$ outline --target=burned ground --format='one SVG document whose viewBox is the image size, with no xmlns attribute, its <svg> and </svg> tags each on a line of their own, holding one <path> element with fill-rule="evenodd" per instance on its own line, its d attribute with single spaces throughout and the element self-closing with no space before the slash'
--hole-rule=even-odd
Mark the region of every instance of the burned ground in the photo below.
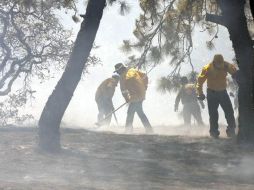
<svg viewBox="0 0 254 190">
<path fill-rule="evenodd" d="M 36 147 L 37 129 L 33 128 L 2 128 L 0 131 L 1 136 L 0 141 L 0 189 L 42 189 L 40 190 L 51 189 L 61 190 L 68 189 L 87 189 L 95 190 L 99 189 L 116 190 L 127 190 L 132 189 L 136 190 L 193 189 L 242 189 L 240 190 L 254 189 L 254 152 L 250 149 L 237 146 L 234 139 L 221 138 L 217 140 L 204 136 L 195 137 L 185 136 L 141 135 L 142 134 L 130 135 L 88 131 L 83 129 L 61 129 L 63 150 L 58 154 L 40 153 Z"/>
</svg>

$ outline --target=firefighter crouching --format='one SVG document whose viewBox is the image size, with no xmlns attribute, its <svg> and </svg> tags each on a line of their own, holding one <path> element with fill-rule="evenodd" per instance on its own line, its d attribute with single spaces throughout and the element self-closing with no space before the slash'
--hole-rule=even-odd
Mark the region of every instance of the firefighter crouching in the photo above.
<svg viewBox="0 0 254 190">
<path fill-rule="evenodd" d="M 110 114 L 114 109 L 113 103 L 112 100 L 115 90 L 116 87 L 119 81 L 119 75 L 115 74 L 113 74 L 112 77 L 105 80 L 101 83 L 97 89 L 95 96 L 95 100 L 97 104 L 99 113 L 98 112 L 97 123 L 100 125 L 110 125 L 112 114 Z"/>
</svg>

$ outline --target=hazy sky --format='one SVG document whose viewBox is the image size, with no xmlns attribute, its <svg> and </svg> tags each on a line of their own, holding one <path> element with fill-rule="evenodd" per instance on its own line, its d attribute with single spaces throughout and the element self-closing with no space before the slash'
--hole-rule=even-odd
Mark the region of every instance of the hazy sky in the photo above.
<svg viewBox="0 0 254 190">
<path fill-rule="evenodd" d="M 96 37 L 96 44 L 100 46 L 100 48 L 96 50 L 96 55 L 100 57 L 103 65 L 99 65 L 89 69 L 90 74 L 86 75 L 83 81 L 80 82 L 75 92 L 71 102 L 64 116 L 64 122 L 71 126 L 88 127 L 92 127 L 97 117 L 97 107 L 94 100 L 94 96 L 96 89 L 101 82 L 108 77 L 110 77 L 114 69 L 114 64 L 125 61 L 127 56 L 119 50 L 123 40 L 133 38 L 132 32 L 134 28 L 135 19 L 139 14 L 139 9 L 137 1 L 132 1 L 130 14 L 125 16 L 121 16 L 117 7 L 115 6 L 106 8 Z M 156 90 L 157 86 L 157 79 L 168 74 L 170 71 L 165 59 L 165 63 L 153 70 L 149 75 L 149 85 L 147 93 L 147 97 L 144 103 L 144 110 L 153 125 L 169 125 L 173 123 L 182 123 L 182 120 L 179 121 L 178 114 L 173 111 L 175 95 L 173 94 L 161 94 Z M 207 34 L 198 30 L 193 35 L 194 50 L 192 56 L 193 62 L 198 71 L 213 58 L 214 53 L 222 53 L 227 61 L 231 61 L 233 57 L 233 53 L 231 43 L 228 37 L 228 33 L 222 28 L 220 28 L 219 38 L 217 39 L 215 44 L 216 48 L 212 52 L 205 47 L 205 43 L 208 38 Z M 36 96 L 37 100 L 27 107 L 28 111 L 33 113 L 37 119 L 38 119 L 45 103 L 55 86 L 60 74 L 58 77 L 42 84 L 38 83 L 34 85 L 37 91 Z M 73 37 L 74 40 L 79 29 L 80 23 L 75 24 L 71 19 L 71 14 L 61 14 L 61 20 L 66 27 L 73 30 Z M 122 97 L 118 86 L 115 95 L 114 102 L 116 108 L 125 101 Z M 118 119 L 123 126 L 125 122 L 127 107 L 125 107 L 117 112 Z M 207 108 L 203 112 L 203 116 L 205 116 L 205 122 L 208 123 L 207 117 Z M 140 122 L 139 119 L 135 119 L 135 126 L 140 126 Z M 187 66 L 184 70 L 189 71 L 191 67 Z M 224 115 L 220 120 L 220 121 L 224 122 Z M 82 4 L 79 6 L 84 9 Z"/>
</svg>

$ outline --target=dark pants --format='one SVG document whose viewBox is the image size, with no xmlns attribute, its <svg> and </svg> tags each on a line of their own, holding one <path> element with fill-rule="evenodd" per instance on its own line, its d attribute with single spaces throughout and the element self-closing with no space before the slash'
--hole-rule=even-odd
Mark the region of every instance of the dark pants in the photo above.
<svg viewBox="0 0 254 190">
<path fill-rule="evenodd" d="M 198 125 L 202 125 L 204 124 L 202 119 L 200 107 L 199 108 L 198 102 L 187 102 L 189 103 L 185 103 L 183 108 L 183 112 L 184 124 L 189 125 L 191 124 L 191 116 L 193 116 L 196 121 L 197 121 Z"/>
<path fill-rule="evenodd" d="M 138 101 L 140 102 L 131 102 L 129 105 L 127 113 L 126 126 L 126 128 L 132 128 L 133 126 L 133 121 L 135 112 L 137 113 L 142 122 L 142 123 L 147 130 L 152 129 L 151 125 L 148 119 L 143 110 L 142 101 Z"/>
<path fill-rule="evenodd" d="M 228 124 L 227 131 L 234 130 L 236 126 L 235 121 L 234 113 L 231 101 L 230 100 L 229 96 L 226 90 L 222 91 L 215 91 L 208 89 L 207 92 L 208 108 L 210 119 L 210 134 L 214 136 L 218 136 L 219 135 L 218 126 L 218 120 L 219 116 L 218 113 L 218 109 L 219 105 L 221 106 L 224 112 L 227 123 Z"/>
<path fill-rule="evenodd" d="M 97 118 L 97 122 L 101 124 L 102 125 L 109 125 L 111 121 L 112 115 L 113 114 L 109 114 L 114 110 L 113 104 L 111 99 L 102 99 L 97 101 L 96 100 L 97 104 L 99 113 L 98 114 Z M 107 116 L 108 116 L 105 120 L 103 119 Z"/>
</svg>

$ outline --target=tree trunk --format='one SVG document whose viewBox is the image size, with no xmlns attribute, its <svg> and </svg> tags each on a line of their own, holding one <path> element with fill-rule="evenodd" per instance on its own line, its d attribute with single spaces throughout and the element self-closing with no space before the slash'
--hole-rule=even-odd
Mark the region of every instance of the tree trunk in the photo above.
<svg viewBox="0 0 254 190">
<path fill-rule="evenodd" d="M 254 18 L 254 0 L 249 0 L 251 13 L 252 13 L 252 17 Z"/>
<path fill-rule="evenodd" d="M 99 25 L 103 14 L 103 10 L 106 4 L 105 0 L 89 0 L 83 22 L 81 23 L 81 27 L 76 39 L 73 49 L 64 72 L 51 95 L 50 95 L 46 104 L 43 110 L 39 120 L 39 147 L 44 150 L 53 152 L 61 149 L 60 141 L 60 133 L 59 129 L 62 118 L 68 105 L 79 82 L 88 57 L 92 48 Z"/>
<path fill-rule="evenodd" d="M 238 138 L 239 142 L 252 143 L 254 142 L 254 125 L 253 99 L 253 74 L 254 54 L 251 37 L 248 30 L 246 18 L 244 10 L 244 6 L 246 2 L 243 0 L 218 0 L 218 4 L 222 12 L 222 16 L 223 22 L 227 28 L 231 39 L 240 70 L 239 75 L 239 92 L 238 96 L 239 104 L 239 127 Z"/>
</svg>

